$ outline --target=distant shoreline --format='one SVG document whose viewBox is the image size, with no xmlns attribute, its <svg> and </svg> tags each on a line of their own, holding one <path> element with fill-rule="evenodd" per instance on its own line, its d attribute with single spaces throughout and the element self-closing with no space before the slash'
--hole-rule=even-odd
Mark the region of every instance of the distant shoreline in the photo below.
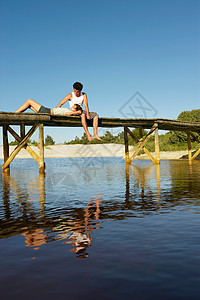
<svg viewBox="0 0 200 300">
<path fill-rule="evenodd" d="M 58 145 L 46 146 L 44 150 L 45 158 L 54 158 L 77 157 L 120 157 L 124 158 L 124 150 L 125 148 L 123 144 L 93 144 L 89 145 L 77 144 L 74 145 L 71 144 L 67 145 Z M 182 151 L 160 151 L 160 160 L 172 160 L 183 159 L 188 157 L 188 153 L 187 149 Z M 26 150 L 22 149 L 18 154 L 16 158 L 32 158 Z M 137 159 L 146 160 L 150 158 L 145 154 L 142 153 L 135 158 Z M 0 146 L 0 159 L 3 159 L 3 146 Z M 35 145 L 30 147 L 38 154 L 38 149 Z M 10 146 L 10 154 L 14 150 L 15 146 Z M 133 148 L 134 147 L 130 146 L 130 154 L 133 153 Z M 153 157 L 156 153 L 152 153 Z M 195 158 L 200 160 L 200 157 Z"/>
</svg>

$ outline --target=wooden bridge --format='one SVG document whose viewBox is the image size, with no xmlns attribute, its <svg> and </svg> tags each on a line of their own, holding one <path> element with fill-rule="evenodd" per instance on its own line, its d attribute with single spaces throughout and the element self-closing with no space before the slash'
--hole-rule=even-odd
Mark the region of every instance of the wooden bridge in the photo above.
<svg viewBox="0 0 200 300">
<path fill-rule="evenodd" d="M 55 116 L 46 114 L 22 113 L 0 112 L 0 124 L 3 128 L 3 145 L 4 163 L 1 169 L 5 172 L 9 172 L 10 164 L 22 148 L 25 148 L 30 154 L 39 164 L 39 172 L 43 173 L 45 169 L 44 154 L 44 126 L 67 127 L 82 127 L 81 120 L 79 116 Z M 192 157 L 191 144 L 191 136 L 198 142 L 200 146 L 200 141 L 193 133 L 200 133 L 200 122 L 185 122 L 167 119 L 133 119 L 107 118 L 103 118 L 99 118 L 99 127 L 113 128 L 114 127 L 120 127 L 124 128 L 124 139 L 126 159 L 126 163 L 131 163 L 133 160 L 141 150 L 145 152 L 154 163 L 159 164 L 160 162 L 158 130 L 181 131 L 187 133 L 188 157 L 189 161 L 193 161 L 200 152 L 199 148 Z M 38 140 L 39 155 L 35 153 L 27 143 L 31 136 L 39 127 L 39 142 Z M 153 133 L 155 138 L 155 157 L 153 157 L 149 151 L 145 148 L 145 144 Z M 128 146 L 128 134 L 137 142 L 137 149 L 130 157 Z M 14 137 L 18 144 L 11 154 L 9 154 L 8 131 Z M 139 128 L 140 132 L 140 139 L 139 141 L 129 128 Z M 20 125 L 20 136 L 13 130 L 12 125 Z M 144 138 L 142 129 L 149 129 L 148 133 Z M 31 129 L 26 133 L 25 126 L 31 126 Z M 92 122 L 88 121 L 88 126 L 92 127 Z"/>
</svg>

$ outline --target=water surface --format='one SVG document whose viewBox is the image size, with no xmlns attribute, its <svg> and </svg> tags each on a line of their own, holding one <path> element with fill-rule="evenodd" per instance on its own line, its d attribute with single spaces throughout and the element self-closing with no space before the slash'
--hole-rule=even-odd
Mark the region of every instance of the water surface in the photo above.
<svg viewBox="0 0 200 300">
<path fill-rule="evenodd" d="M 200 299 L 200 232 L 200 161 L 194 161 L 191 165 L 186 161 L 162 161 L 160 166 L 153 165 L 150 161 L 135 161 L 133 165 L 127 167 L 121 158 L 63 158 L 61 159 L 46 159 L 47 169 L 45 175 L 38 175 L 38 165 L 31 159 L 18 159 L 12 162 L 10 175 L 2 174 L 0 178 L 0 245 L 1 261 L 0 288 L 2 300 L 17 299 L 144 299 Z"/>
</svg>

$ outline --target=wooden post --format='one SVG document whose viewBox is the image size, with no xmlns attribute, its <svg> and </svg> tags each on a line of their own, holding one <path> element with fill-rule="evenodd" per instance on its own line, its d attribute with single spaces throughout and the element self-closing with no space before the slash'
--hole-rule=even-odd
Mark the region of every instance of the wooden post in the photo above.
<svg viewBox="0 0 200 300">
<path fill-rule="evenodd" d="M 38 143 L 39 153 L 39 171 L 40 173 L 44 173 L 45 168 L 44 157 L 44 131 L 43 124 L 40 124 L 39 127 L 39 139 Z"/>
<path fill-rule="evenodd" d="M 9 157 L 8 157 L 6 161 L 2 167 L 3 170 L 5 170 L 16 156 L 20 151 L 26 144 L 29 139 L 38 127 L 40 125 L 36 124 L 29 130 L 29 131 L 24 138 L 20 141 L 18 145 L 13 151 Z"/>
<path fill-rule="evenodd" d="M 23 123 L 24 124 L 20 124 L 20 130 L 21 138 L 24 138 L 25 136 L 25 124 Z"/>
<path fill-rule="evenodd" d="M 4 163 L 6 163 L 9 157 L 9 150 L 8 135 L 8 127 L 7 125 L 3 125 L 3 149 L 4 159 Z M 10 166 L 8 165 L 4 170 L 3 168 L 3 172 L 4 172 L 8 173 L 10 170 Z"/>
<path fill-rule="evenodd" d="M 155 150 L 156 160 L 156 164 L 160 164 L 160 158 L 159 143 L 159 139 L 158 130 L 158 126 L 155 130 Z"/>
<path fill-rule="evenodd" d="M 125 150 L 125 157 L 127 163 L 129 160 L 129 152 L 128 141 L 127 128 L 128 127 L 124 126 L 124 136 Z"/>
<path fill-rule="evenodd" d="M 192 161 L 192 157 L 191 144 L 191 139 L 190 132 L 187 132 L 187 137 L 188 151 L 188 157 L 189 161 Z"/>
</svg>

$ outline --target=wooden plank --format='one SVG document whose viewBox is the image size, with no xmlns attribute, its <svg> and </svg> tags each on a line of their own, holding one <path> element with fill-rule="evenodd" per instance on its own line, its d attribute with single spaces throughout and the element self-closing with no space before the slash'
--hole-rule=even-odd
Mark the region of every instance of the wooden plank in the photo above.
<svg viewBox="0 0 200 300">
<path fill-rule="evenodd" d="M 39 156 L 37 155 L 33 149 L 26 144 L 25 143 L 24 147 L 29 154 L 35 159 L 38 164 L 39 164 Z M 20 138 L 20 136 L 9 126 L 8 125 L 8 130 L 18 142 L 21 142 L 22 138 Z"/>
<path fill-rule="evenodd" d="M 9 126 L 5 125 L 3 127 L 3 150 L 4 160 L 4 164 L 6 163 L 9 157 L 9 150 L 8 135 L 8 127 Z M 3 169 L 4 172 L 8 172 L 10 171 L 9 164 L 7 167 Z"/>
<path fill-rule="evenodd" d="M 30 138 L 37 128 L 38 128 L 39 124 L 35 124 L 29 131 L 26 135 L 20 142 L 18 145 L 13 151 L 7 160 L 2 167 L 3 170 L 5 170 L 16 156 L 19 152 L 24 146 L 27 142 L 29 138 Z"/>
<path fill-rule="evenodd" d="M 43 124 L 40 124 L 39 127 L 39 139 L 38 143 L 39 153 L 39 171 L 40 173 L 44 173 L 45 168 L 44 157 L 44 131 L 43 127 L 44 128 Z"/>
<path fill-rule="evenodd" d="M 99 127 L 105 127 L 109 128 L 118 127 L 122 127 L 126 126 L 130 128 L 136 128 L 151 129 L 154 123 L 158 123 L 158 129 L 166 130 L 179 131 L 183 131 L 200 132 L 200 122 L 185 122 L 176 120 L 164 119 L 143 119 L 145 118 L 137 119 L 131 119 L 109 118 L 104 117 L 99 119 Z M 26 125 L 32 125 L 39 122 L 44 124 L 44 126 L 74 127 L 80 127 L 82 126 L 81 122 L 80 117 L 74 116 L 64 116 L 64 117 L 48 115 L 49 114 L 24 113 L 16 113 L 0 112 L 0 125 L 11 125 L 24 123 Z M 88 126 L 92 126 L 91 124 Z"/>
</svg>

